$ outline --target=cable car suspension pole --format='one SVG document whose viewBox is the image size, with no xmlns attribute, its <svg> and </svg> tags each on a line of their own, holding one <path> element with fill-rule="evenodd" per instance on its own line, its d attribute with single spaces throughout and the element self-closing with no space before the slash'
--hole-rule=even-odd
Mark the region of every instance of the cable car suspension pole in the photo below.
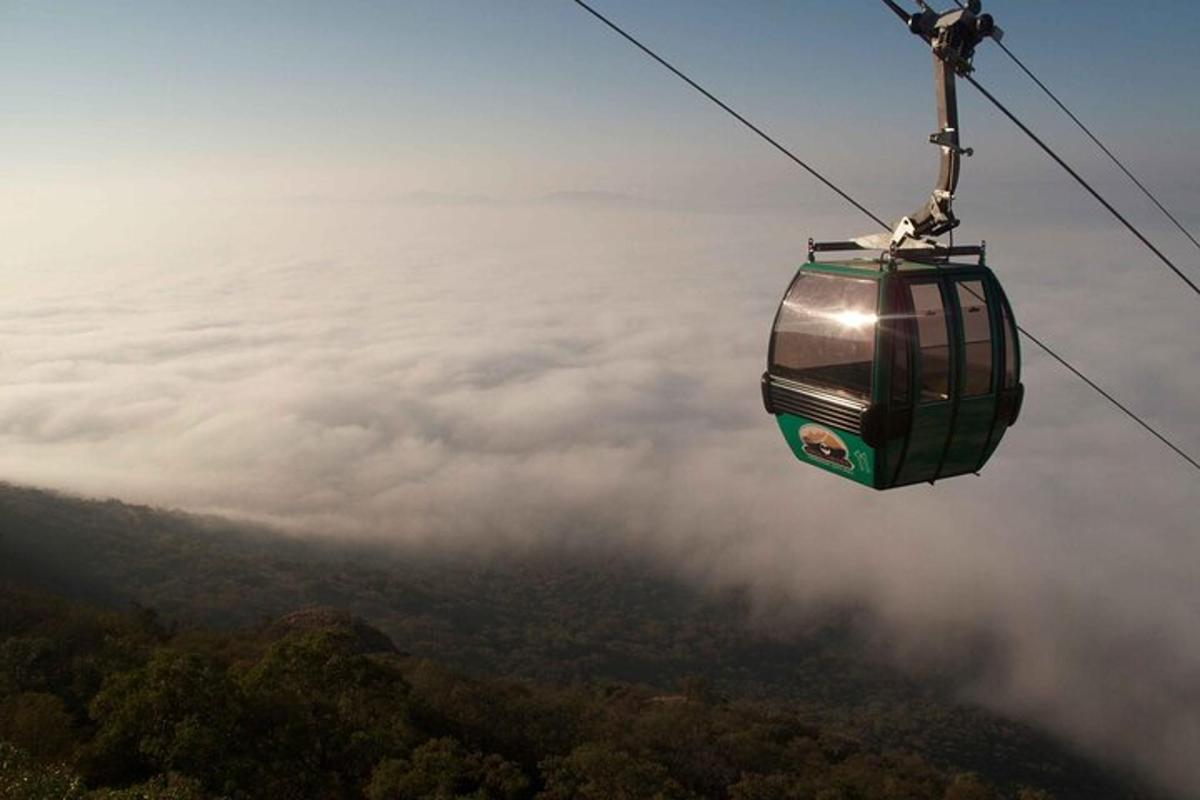
<svg viewBox="0 0 1200 800">
<path fill-rule="evenodd" d="M 939 176 L 931 197 L 927 204 L 901 220 L 893 232 L 890 246 L 898 249 L 911 239 L 935 244 L 934 238 L 953 231 L 959 224 L 952 207 L 960 173 L 962 157 L 971 157 L 973 150 L 961 146 L 956 84 L 956 76 L 969 77 L 976 47 L 987 37 L 998 39 L 1003 35 L 989 14 L 981 14 L 980 0 L 971 0 L 967 7 L 939 14 L 921 2 L 922 12 L 910 16 L 894 0 L 884 0 L 885 4 L 904 21 L 910 31 L 919 36 L 930 45 L 934 62 L 934 80 L 938 114 L 938 130 L 930 136 L 930 143 L 939 146 L 941 153 Z"/>
<path fill-rule="evenodd" d="M 1090 194 L 1195 293 L 1200 294 L 1200 288 L 1137 228 L 1040 138 L 971 75 L 972 68 L 970 60 L 975 45 L 968 40 L 963 43 L 965 58 L 957 56 L 954 51 L 960 36 L 971 36 L 972 17 L 978 36 L 975 43 L 988 35 L 999 41 L 1004 34 L 986 14 L 977 16 L 981 0 L 968 0 L 965 7 L 938 15 L 923 2 L 919 4 L 927 10 L 909 16 L 894 0 L 881 0 L 885 5 L 905 21 L 910 31 L 919 36 L 933 47 L 936 59 L 940 49 L 949 53 L 956 73 L 962 76 Z M 903 240 L 905 231 L 898 227 L 893 237 Z M 933 205 L 937 202 L 938 190 L 935 190 Z M 914 228 L 919 221 L 915 216 L 912 220 Z M 962 22 L 957 15 L 968 15 Z M 939 191 L 943 183 L 939 179 Z"/>
<path fill-rule="evenodd" d="M 1158 198 L 1117 156 L 1075 113 L 1071 111 L 1059 97 L 1019 58 L 1003 42 L 997 41 L 999 47 L 1067 116 L 1129 179 L 1174 225 L 1174 226 L 1200 250 L 1200 242 L 1183 224 Z M 953 0 L 960 8 L 964 7 L 961 0 Z M 884 0 L 891 6 L 890 0 Z"/>
</svg>

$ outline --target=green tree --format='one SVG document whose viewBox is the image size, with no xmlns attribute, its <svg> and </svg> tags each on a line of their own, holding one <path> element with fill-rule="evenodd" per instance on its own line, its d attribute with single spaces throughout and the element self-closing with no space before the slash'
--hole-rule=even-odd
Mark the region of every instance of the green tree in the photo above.
<svg viewBox="0 0 1200 800">
<path fill-rule="evenodd" d="M 409 770 L 409 764 L 406 760 L 394 758 L 385 758 L 378 763 L 372 772 L 371 779 L 364 788 L 364 793 L 368 800 L 393 800 L 402 797 L 405 776 Z"/>
<path fill-rule="evenodd" d="M 61 699 L 54 695 L 45 693 L 22 693 L 0 702 L 0 737 L 21 748 L 39 760 L 60 760 L 69 757 L 74 745 L 73 722 Z"/>
<path fill-rule="evenodd" d="M 389 789 L 388 797 L 397 800 L 417 800 L 422 797 L 431 800 L 452 800 L 477 788 L 479 780 L 480 765 L 477 757 L 466 752 L 459 742 L 451 738 L 438 738 L 430 741 L 417 748 L 405 765 L 405 769 Z"/>
<path fill-rule="evenodd" d="M 0 742 L 0 800 L 83 800 L 83 785 L 81 779 L 63 765 L 38 765 L 22 750 L 4 742 Z"/>
<path fill-rule="evenodd" d="M 608 743 L 588 743 L 576 748 L 566 757 L 548 759 L 541 767 L 546 787 L 538 796 L 538 800 L 689 800 L 694 796 L 673 779 L 662 765 L 614 748 Z"/>
<path fill-rule="evenodd" d="M 679 683 L 680 690 L 688 702 L 707 704 L 716 704 L 721 698 L 709 678 L 699 675 L 689 675 L 682 678 Z"/>
<path fill-rule="evenodd" d="M 369 800 L 450 800 L 467 797 L 477 800 L 516 800 L 528 791 L 529 781 L 519 767 L 495 754 L 485 757 L 466 750 L 455 738 L 443 737 L 428 741 L 415 750 L 408 760 L 384 759 L 375 769 L 365 791 Z"/>
<path fill-rule="evenodd" d="M 53 641 L 44 637 L 18 636 L 9 636 L 0 641 L 0 696 L 45 689 L 48 683 L 46 672 L 53 658 Z"/>
<path fill-rule="evenodd" d="M 729 789 L 729 800 L 808 800 L 808 795 L 795 777 L 783 774 L 746 774 Z"/>
<path fill-rule="evenodd" d="M 239 725 L 241 695 L 221 663 L 193 654 L 183 654 L 166 649 L 158 651 L 145 667 L 109 677 L 90 705 L 90 713 L 99 726 L 89 760 L 96 775 L 108 781 L 125 783 L 163 772 L 178 772 L 198 778 L 210 788 L 221 789 L 230 777 L 230 767 L 237 749 L 245 746 Z"/>
<path fill-rule="evenodd" d="M 530 779 L 519 766 L 497 754 L 490 754 L 483 759 L 480 772 L 481 790 L 484 796 L 492 800 L 515 800 L 527 796 L 530 788 Z"/>
<path fill-rule="evenodd" d="M 1022 787 L 1017 796 L 1017 800 L 1056 800 L 1053 794 L 1044 790 Z"/>
<path fill-rule="evenodd" d="M 982 782 L 979 777 L 973 774 L 957 774 L 951 781 L 944 794 L 944 800 L 998 800 L 998 796 L 995 791 Z"/>
<path fill-rule="evenodd" d="M 207 800 L 211 796 L 205 793 L 200 781 L 173 773 L 168 775 L 157 776 L 144 783 L 122 789 L 105 789 L 87 794 L 87 800 Z"/>
<path fill-rule="evenodd" d="M 249 708 L 248 723 L 258 762 L 267 783 L 259 788 L 263 794 L 307 796 L 343 792 L 366 783 L 379 760 L 408 752 L 416 738 L 407 718 L 408 684 L 395 668 L 359 652 L 353 638 L 338 630 L 291 634 L 271 645 L 259 660 L 242 674 L 239 681 Z"/>
</svg>

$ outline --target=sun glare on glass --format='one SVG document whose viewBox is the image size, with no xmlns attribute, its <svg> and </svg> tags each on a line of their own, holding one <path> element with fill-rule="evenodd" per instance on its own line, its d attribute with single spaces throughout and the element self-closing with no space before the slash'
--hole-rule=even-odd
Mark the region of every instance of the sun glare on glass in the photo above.
<svg viewBox="0 0 1200 800">
<path fill-rule="evenodd" d="M 873 326 L 878 320 L 878 316 L 873 313 L 866 313 L 858 311 L 849 310 L 836 313 L 830 315 L 830 318 L 846 328 L 863 328 L 869 326 Z"/>
</svg>

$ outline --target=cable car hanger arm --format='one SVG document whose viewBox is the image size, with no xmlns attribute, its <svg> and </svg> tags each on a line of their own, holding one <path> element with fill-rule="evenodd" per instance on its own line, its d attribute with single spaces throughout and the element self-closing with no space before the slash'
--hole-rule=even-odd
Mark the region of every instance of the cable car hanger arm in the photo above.
<svg viewBox="0 0 1200 800">
<path fill-rule="evenodd" d="M 890 246 L 897 249 L 912 239 L 927 245 L 931 239 L 951 231 L 960 224 L 953 212 L 953 201 L 959 178 L 962 158 L 972 156 L 973 149 L 961 147 L 956 84 L 956 76 L 968 76 L 973 69 L 972 61 L 976 46 L 988 37 L 999 40 L 1003 35 L 989 14 L 981 14 L 980 0 L 971 0 L 966 7 L 939 14 L 920 1 L 923 11 L 911 15 L 892 0 L 884 0 L 885 4 L 904 21 L 911 32 L 919 36 L 930 45 L 934 62 L 934 79 L 938 116 L 938 130 L 930 136 L 929 142 L 938 146 L 941 152 L 938 179 L 929 201 L 901 221 L 892 232 Z"/>
</svg>

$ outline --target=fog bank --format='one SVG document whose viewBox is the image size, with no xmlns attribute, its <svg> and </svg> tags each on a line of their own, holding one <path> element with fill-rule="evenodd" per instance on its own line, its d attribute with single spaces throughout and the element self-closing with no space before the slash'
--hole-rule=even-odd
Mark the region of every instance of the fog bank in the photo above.
<svg viewBox="0 0 1200 800">
<path fill-rule="evenodd" d="M 864 606 L 896 659 L 925 666 L 979 658 L 970 646 L 984 638 L 995 645 L 968 694 L 1004 712 L 1043 723 L 1093 752 L 1119 757 L 1187 796 L 1200 795 L 1200 643 L 1194 472 L 1026 344 L 1027 408 L 983 476 L 879 494 L 795 464 L 760 402 L 758 388 L 771 316 L 811 234 L 837 238 L 861 232 L 837 211 L 797 208 L 745 210 L 557 194 L 532 202 L 406 195 L 399 201 L 354 202 L 325 198 L 126 197 L 96 202 L 85 193 L 58 202 L 54 225 L 37 198 L 9 202 L 0 283 L 0 478 L 44 486 L 221 513 L 315 534 L 499 550 L 550 541 L 601 541 L 671 565 L 698 582 L 752 587 L 763 624 L 786 626 L 830 602 Z M 1120 236 L 1065 216 L 1062 224 L 982 229 L 1020 320 L 1191 450 L 1200 453 L 1200 342 L 1189 302 Z"/>
</svg>

